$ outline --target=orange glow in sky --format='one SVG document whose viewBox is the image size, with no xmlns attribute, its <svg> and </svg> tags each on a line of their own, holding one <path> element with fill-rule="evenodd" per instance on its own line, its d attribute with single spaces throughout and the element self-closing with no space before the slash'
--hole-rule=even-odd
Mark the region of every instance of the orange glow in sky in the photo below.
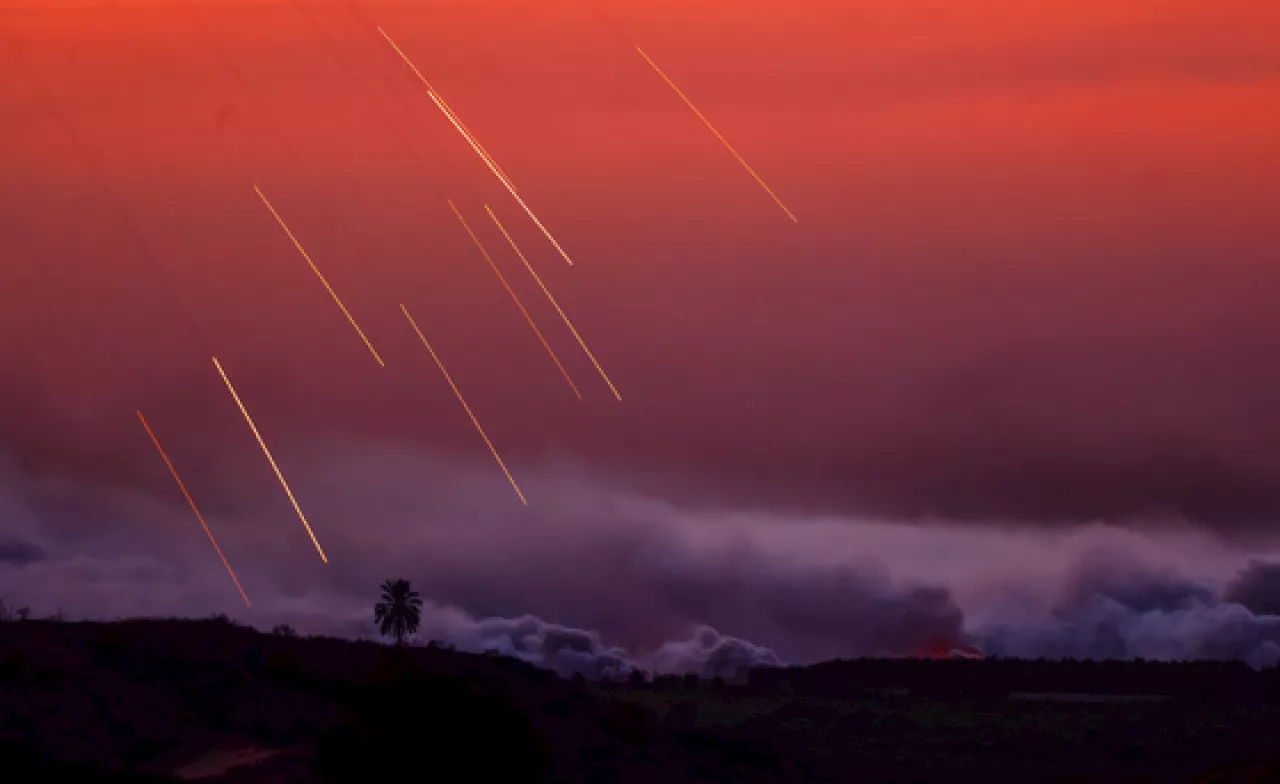
<svg viewBox="0 0 1280 784">
<path fill-rule="evenodd" d="M 1280 5 L 1270 0 L 855 0 L 738 4 L 700 0 L 449 0 L 435 4 L 386 0 L 325 1 L 199 0 L 204 36 L 180 1 L 0 0 L 0 244 L 31 264 L 0 265 L 0 358 L 37 400 L 98 428 L 139 408 L 158 419 L 207 384 L 208 355 L 172 328 L 176 302 L 141 298 L 137 249 L 12 53 L 17 45 L 53 92 L 182 291 L 198 291 L 201 329 L 230 364 L 281 451 L 295 434 L 342 431 L 472 455 L 475 433 L 452 417 L 449 390 L 422 407 L 394 358 L 422 350 L 397 307 L 406 300 L 432 319 L 432 342 L 449 349 L 449 370 L 515 465 L 550 454 L 687 476 L 722 475 L 754 490 L 776 481 L 797 496 L 850 492 L 860 501 L 924 491 L 962 505 L 968 488 L 1015 481 L 1032 458 L 1081 464 L 1085 455 L 1108 454 L 1124 467 L 1149 465 L 1146 443 L 1214 465 L 1222 454 L 1280 466 L 1280 443 L 1257 424 L 1274 410 L 1274 357 L 1280 354 L 1280 234 L 1274 230 L 1280 186 Z M 473 205 L 508 203 L 510 182 L 579 263 L 570 268 L 533 223 L 501 213 L 505 228 L 593 348 L 589 358 L 563 330 L 547 329 L 546 341 L 574 377 L 605 366 L 628 400 L 571 398 L 545 380 L 546 359 L 529 349 L 527 327 L 436 193 Z M 285 238 L 248 191 L 256 182 L 280 209 L 358 324 L 367 349 L 283 255 Z M 659 64 L 802 221 L 786 221 L 634 49 Z M 88 372 L 71 328 L 88 323 L 92 345 L 120 371 L 105 384 Z M 507 276 L 533 321 L 558 317 L 529 276 Z M 442 112 L 375 27 L 383 27 L 450 101 Z M 238 423 L 187 413 L 190 442 L 205 444 Z M 477 218 L 471 228 L 488 248 L 508 243 L 499 228 Z M 224 54 L 253 82 L 253 102 L 227 73 Z M 387 368 L 372 379 L 367 357 L 375 344 Z M 69 282 L 62 292 L 40 283 L 42 270 Z"/>
</svg>

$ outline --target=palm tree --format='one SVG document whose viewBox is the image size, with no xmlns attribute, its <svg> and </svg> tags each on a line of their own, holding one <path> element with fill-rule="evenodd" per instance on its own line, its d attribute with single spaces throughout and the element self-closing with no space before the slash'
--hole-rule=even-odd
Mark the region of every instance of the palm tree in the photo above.
<svg viewBox="0 0 1280 784">
<path fill-rule="evenodd" d="M 406 635 L 416 632 L 420 623 L 422 600 L 417 592 L 412 589 L 409 581 L 403 579 L 387 580 L 381 586 L 381 601 L 376 604 L 374 610 L 374 622 L 380 625 L 380 634 L 394 637 L 397 645 L 402 645 Z"/>
</svg>

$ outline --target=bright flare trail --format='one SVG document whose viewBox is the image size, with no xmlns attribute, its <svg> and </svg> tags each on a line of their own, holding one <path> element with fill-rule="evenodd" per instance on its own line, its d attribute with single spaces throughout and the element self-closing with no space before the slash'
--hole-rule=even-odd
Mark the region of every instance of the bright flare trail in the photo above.
<svg viewBox="0 0 1280 784">
<path fill-rule="evenodd" d="M 516 493 L 522 504 L 528 505 L 527 501 L 515 480 L 505 464 L 442 362 L 413 318 L 405 305 L 401 304 L 401 308 L 412 327 L 430 354 L 458 399 L 460 403 Z"/>
<path fill-rule="evenodd" d="M 473 147 L 503 184 L 514 193 L 516 189 L 514 184 L 493 157 L 442 96 L 434 88 L 416 66 L 381 27 L 377 27 L 379 32 L 426 87 L 429 94 L 455 127 Z"/>
<path fill-rule="evenodd" d="M 621 401 L 622 397 L 579 333 L 515 242 L 513 238 L 505 228 L 491 208 L 486 204 L 485 209 L 530 274 L 536 282 L 562 319 L 617 400 Z"/>
<path fill-rule="evenodd" d="M 442 96 L 427 84 L 428 88 L 432 90 L 446 114 L 456 122 L 470 139 L 475 141 L 478 150 L 487 161 L 493 164 L 494 171 L 505 184 L 510 184 L 514 190 L 514 184 L 484 147 L 452 108 Z M 409 65 L 420 79 L 426 84 L 426 79 L 391 40 L 388 34 L 380 27 L 374 24 L 349 0 L 344 0 L 343 4 L 349 13 L 362 25 L 367 24 L 373 26 L 384 37 Z"/>
<path fill-rule="evenodd" d="M 679 88 L 640 47 L 636 46 L 636 50 L 641 56 L 653 69 L 672 89 L 737 160 L 794 223 L 799 223 L 797 218 L 746 161 Z"/>
<path fill-rule="evenodd" d="M 200 511 L 166 452 L 140 410 L 137 414 L 140 421 L 176 482 L 182 493 L 208 537 L 246 605 L 252 607 L 251 602 Z"/>
<path fill-rule="evenodd" d="M 481 158 L 530 218 L 538 227 L 569 265 L 575 264 L 554 237 L 519 195 L 512 183 L 455 114 L 450 110 L 416 66 L 382 28 L 378 27 L 379 32 L 425 86 L 429 97 Z"/>
<path fill-rule="evenodd" d="M 229 391 L 233 399 L 240 410 L 274 472 L 278 480 L 314 545 L 322 560 L 327 564 L 328 560 L 302 510 L 263 438 L 252 419 L 249 413 L 217 358 L 213 356 L 213 362 Z"/>
<path fill-rule="evenodd" d="M 255 186 L 255 191 L 310 267 L 371 353 L 381 367 L 386 365 L 370 341 L 347 308 L 283 219 L 275 209 L 260 188 Z"/>
<path fill-rule="evenodd" d="M 549 343 L 507 280 L 481 242 L 450 198 L 445 200 L 458 218 L 462 225 L 494 272 L 525 318 L 534 333 L 542 344 L 578 399 L 582 397 L 578 388 Z"/>
<path fill-rule="evenodd" d="M 428 85 L 441 108 L 453 122 L 474 145 L 474 149 L 491 165 L 491 169 L 500 180 L 513 191 L 517 190 L 514 183 L 505 173 L 492 155 L 487 150 L 477 137 L 440 94 Z M 426 82 L 424 77 L 418 72 L 419 77 Z"/>
</svg>

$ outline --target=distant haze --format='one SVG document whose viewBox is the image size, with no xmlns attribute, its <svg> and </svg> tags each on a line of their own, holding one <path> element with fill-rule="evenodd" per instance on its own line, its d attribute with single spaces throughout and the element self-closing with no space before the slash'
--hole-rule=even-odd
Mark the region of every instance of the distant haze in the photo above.
<svg viewBox="0 0 1280 784">
<path fill-rule="evenodd" d="M 635 664 L 659 670 L 725 672 L 749 662 L 803 662 L 860 655 L 922 655 L 972 643 L 990 654 L 1057 657 L 1240 658 L 1261 667 L 1280 659 L 1280 622 L 1274 604 L 1280 561 L 1239 549 L 1185 525 L 1138 529 L 1091 525 L 1056 531 L 938 524 L 905 525 L 866 519 L 693 510 L 613 488 L 583 470 L 541 470 L 519 465 L 532 506 L 522 509 L 503 480 L 481 462 L 463 470 L 423 455 L 316 444 L 311 459 L 294 463 L 293 484 L 332 562 L 323 565 L 278 489 L 224 475 L 229 492 L 208 519 L 255 604 L 246 610 L 176 489 L 159 497 L 5 471 L 0 484 L 0 512 L 13 532 L 0 546 L 0 596 L 46 615 L 60 609 L 75 618 L 227 613 L 263 628 L 285 621 L 305 632 L 372 637 L 371 608 L 383 578 L 409 578 L 428 600 L 420 635 L 476 650 L 496 648 L 570 671 L 604 674 Z"/>
</svg>

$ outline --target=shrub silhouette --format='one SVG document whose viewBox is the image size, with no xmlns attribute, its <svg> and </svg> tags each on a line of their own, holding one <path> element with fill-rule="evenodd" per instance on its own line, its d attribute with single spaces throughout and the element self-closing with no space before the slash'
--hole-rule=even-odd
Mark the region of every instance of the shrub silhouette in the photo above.
<svg viewBox="0 0 1280 784">
<path fill-rule="evenodd" d="M 687 700 L 681 700 L 672 706 L 666 716 L 666 721 L 673 729 L 683 732 L 691 731 L 696 727 L 699 711 L 698 707 L 694 702 Z"/>
<path fill-rule="evenodd" d="M 420 672 L 401 672 L 361 690 L 347 707 L 346 721 L 320 739 L 314 772 L 325 782 L 429 781 L 436 784 L 488 781 L 505 781 L 537 784 L 546 780 L 552 763 L 547 744 L 521 708 L 507 694 L 470 683 L 465 679 Z"/>
</svg>

